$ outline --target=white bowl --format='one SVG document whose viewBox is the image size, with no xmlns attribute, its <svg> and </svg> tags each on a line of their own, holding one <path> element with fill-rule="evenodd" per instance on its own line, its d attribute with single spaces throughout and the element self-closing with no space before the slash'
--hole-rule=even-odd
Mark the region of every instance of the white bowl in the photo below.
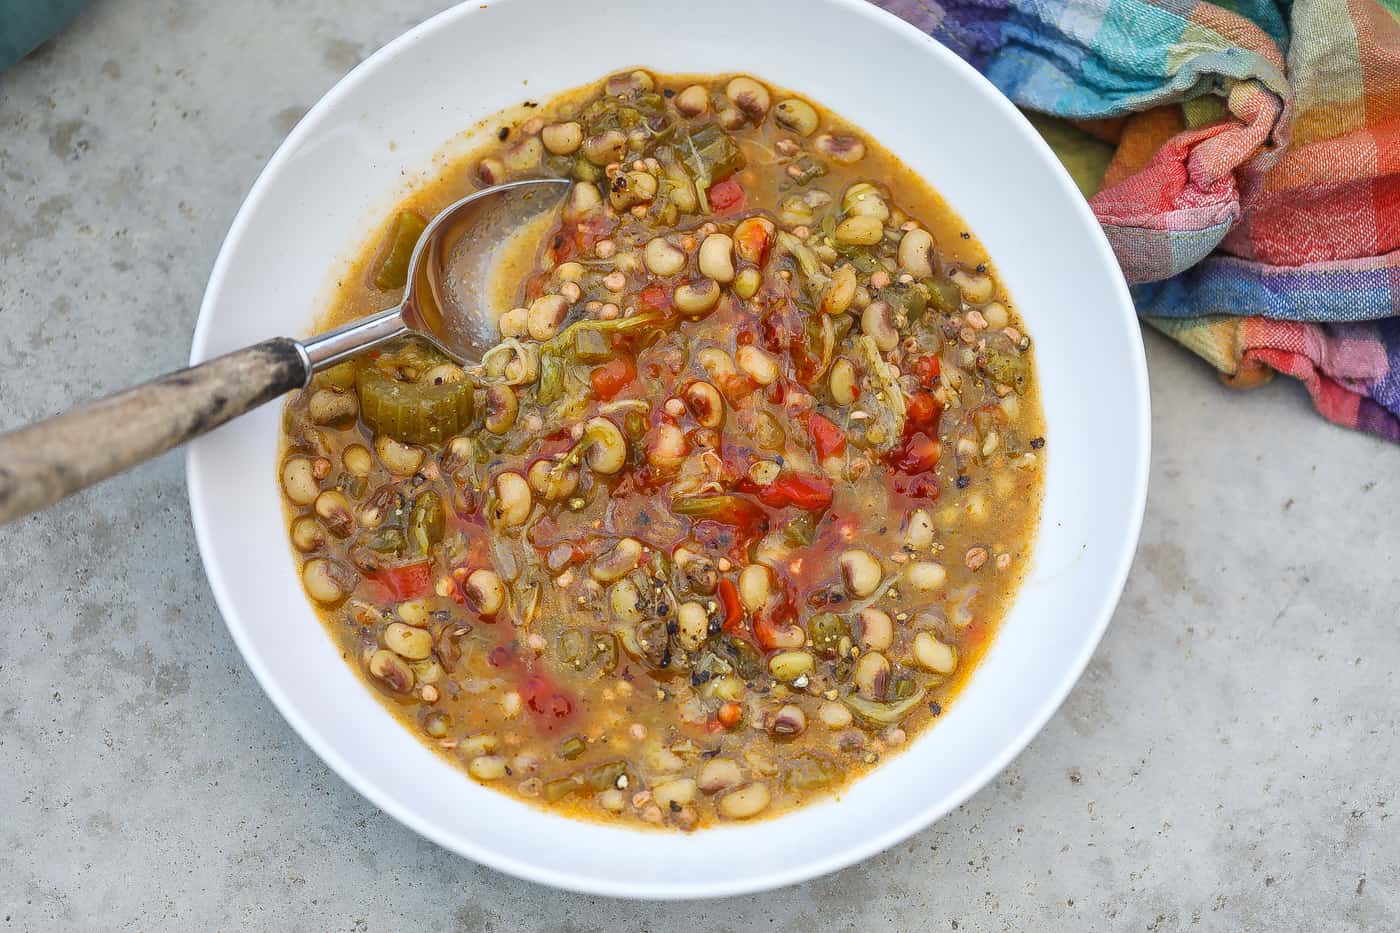
<svg viewBox="0 0 1400 933">
<path fill-rule="evenodd" d="M 793 883 L 841 868 L 904 839 L 961 803 L 1009 763 L 1054 712 L 1086 665 L 1108 622 L 1131 564 L 1144 507 L 1149 448 L 1149 402 L 1141 337 L 1127 291 L 1105 239 L 1077 190 L 1045 144 L 1005 98 L 961 60 L 909 25 L 859 0 L 603 0 L 602 4 L 555 0 L 472 0 L 413 29 L 362 63 L 315 106 L 274 155 L 238 214 L 215 265 L 194 336 L 194 362 L 276 335 L 306 334 L 330 293 L 333 274 L 449 138 L 503 107 L 586 83 L 624 66 L 641 65 L 667 72 L 747 71 L 808 94 L 863 127 L 933 183 L 985 243 L 1036 340 L 1037 369 L 1048 425 L 1046 496 L 1032 574 L 979 671 L 935 727 L 840 797 L 770 821 L 687 834 L 626 830 L 567 820 L 474 784 L 395 722 L 346 667 L 305 600 L 290 557 L 275 475 L 280 405 L 269 405 L 191 446 L 187 472 L 195 529 L 213 594 L 246 661 L 282 714 L 322 758 L 365 797 L 417 832 L 480 863 L 541 883 L 597 894 L 658 898 L 733 895 Z"/>
</svg>

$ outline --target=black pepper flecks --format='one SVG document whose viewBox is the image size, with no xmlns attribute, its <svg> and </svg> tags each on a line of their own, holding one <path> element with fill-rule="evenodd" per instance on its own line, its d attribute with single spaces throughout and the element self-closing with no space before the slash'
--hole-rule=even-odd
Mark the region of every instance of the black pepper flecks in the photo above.
<svg viewBox="0 0 1400 933">
<path fill-rule="evenodd" d="M 956 484 L 957 488 L 964 489 L 970 485 L 970 477 L 966 475 L 961 475 L 957 477 Z"/>
<path fill-rule="evenodd" d="M 964 240 L 970 239 L 970 233 L 965 231 L 960 233 L 960 238 Z"/>
<path fill-rule="evenodd" d="M 1034 449 L 1040 449 L 1044 447 L 1045 443 L 1044 437 L 1038 437 L 1031 439 L 1030 446 Z"/>
<path fill-rule="evenodd" d="M 667 88 L 662 91 L 664 97 L 668 99 L 674 97 L 676 92 L 673 89 Z"/>
<path fill-rule="evenodd" d="M 985 273 L 987 268 L 985 263 L 979 263 L 976 267 L 976 271 L 980 274 Z"/>
<path fill-rule="evenodd" d="M 498 140 L 503 142 L 507 140 L 510 134 L 510 127 L 501 127 L 497 133 Z"/>
<path fill-rule="evenodd" d="M 941 705 L 935 701 L 936 702 L 930 702 L 929 707 L 931 713 L 934 717 L 941 715 L 942 711 L 943 711 Z"/>
</svg>

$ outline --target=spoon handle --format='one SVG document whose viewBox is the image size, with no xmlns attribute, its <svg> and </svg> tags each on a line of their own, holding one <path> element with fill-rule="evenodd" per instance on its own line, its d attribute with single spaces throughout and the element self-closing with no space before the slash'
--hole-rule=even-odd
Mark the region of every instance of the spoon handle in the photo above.
<svg viewBox="0 0 1400 933">
<path fill-rule="evenodd" d="M 303 387 L 310 376 L 306 351 L 297 341 L 279 337 L 202 363 L 0 436 L 0 524 L 17 519 L 197 437 L 293 389 Z"/>
</svg>

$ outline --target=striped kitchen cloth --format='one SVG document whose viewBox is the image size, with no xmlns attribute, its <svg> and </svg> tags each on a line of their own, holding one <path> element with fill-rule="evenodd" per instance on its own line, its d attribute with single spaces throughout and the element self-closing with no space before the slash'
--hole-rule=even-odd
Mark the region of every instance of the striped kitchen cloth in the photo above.
<svg viewBox="0 0 1400 933">
<path fill-rule="evenodd" d="M 1400 0 L 1221 0 L 1219 5 L 1191 0 L 872 0 L 927 32 L 971 63 L 1030 115 L 1085 192 L 1119 259 L 1143 319 L 1212 363 L 1228 383 L 1247 388 L 1280 371 L 1303 380 L 1323 416 L 1400 442 L 1400 111 Z"/>
</svg>

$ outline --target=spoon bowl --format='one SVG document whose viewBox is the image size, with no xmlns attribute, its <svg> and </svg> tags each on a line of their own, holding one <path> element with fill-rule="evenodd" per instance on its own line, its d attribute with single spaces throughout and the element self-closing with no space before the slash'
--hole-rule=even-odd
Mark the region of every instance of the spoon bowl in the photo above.
<svg viewBox="0 0 1400 933">
<path fill-rule="evenodd" d="M 417 241 L 410 262 L 405 296 L 399 305 L 305 341 L 282 337 L 265 341 L 0 436 L 0 524 L 17 519 L 197 437 L 292 390 L 306 387 L 314 374 L 412 330 L 461 363 L 474 364 L 493 341 L 497 328 L 491 293 L 492 270 L 506 254 L 531 245 L 520 241 L 535 232 L 572 183 L 561 179 L 535 179 L 486 188 L 453 203 L 433 218 Z"/>
</svg>

